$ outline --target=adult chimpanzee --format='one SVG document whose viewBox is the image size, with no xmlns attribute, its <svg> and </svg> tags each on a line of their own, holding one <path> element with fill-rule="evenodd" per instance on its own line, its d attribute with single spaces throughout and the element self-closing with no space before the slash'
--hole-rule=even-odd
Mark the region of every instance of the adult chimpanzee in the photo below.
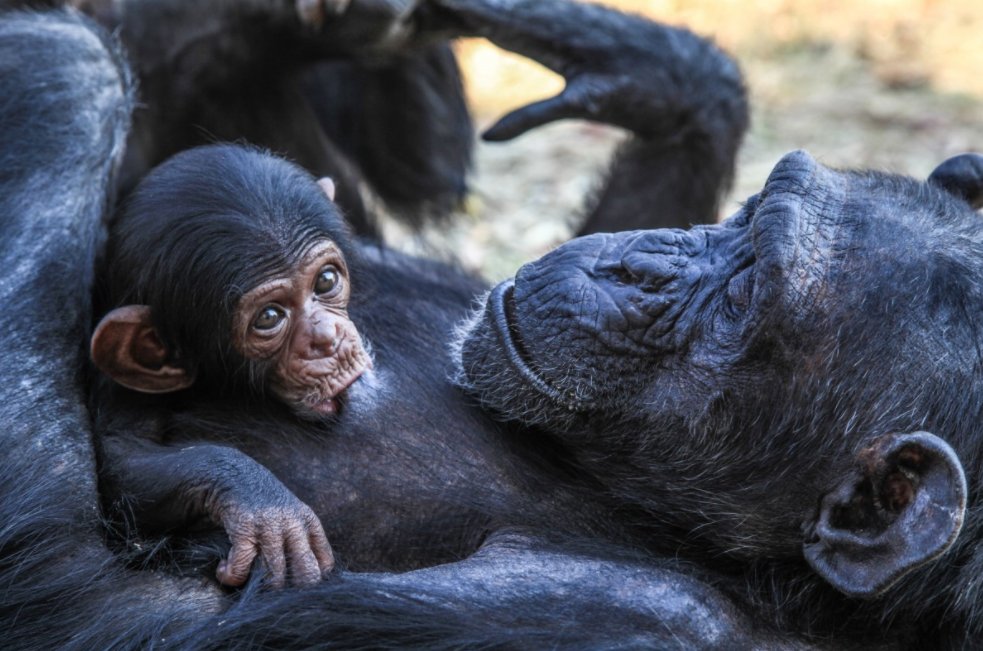
<svg viewBox="0 0 983 651">
<path fill-rule="evenodd" d="M 124 0 L 99 13 L 103 21 L 119 32 L 139 78 L 142 108 L 136 111 L 123 171 L 125 190 L 150 168 L 181 149 L 218 140 L 245 140 L 290 157 L 317 176 L 330 176 L 338 182 L 338 202 L 358 233 L 374 233 L 371 195 L 381 198 L 392 214 L 419 225 L 426 217 L 446 214 L 465 194 L 473 134 L 455 59 L 445 40 L 448 36 L 479 35 L 539 61 L 566 77 L 569 86 L 560 96 L 512 114 L 485 134 L 489 140 L 511 139 L 534 126 L 563 118 L 587 118 L 619 126 L 635 134 L 613 161 L 607 183 L 589 208 L 582 232 L 713 222 L 732 175 L 736 153 L 747 124 L 747 106 L 739 70 L 723 52 L 693 34 L 595 7 L 571 7 L 567 0 L 528 2 L 385 0 L 254 0 L 247 2 Z M 577 30 L 587 30 L 592 37 L 567 53 L 552 46 Z"/>
<path fill-rule="evenodd" d="M 243 585 L 256 555 L 263 557 L 273 585 L 316 583 L 333 565 L 332 553 L 317 516 L 258 462 L 230 447 L 211 445 L 164 445 L 175 440 L 194 442 L 193 431 L 173 432 L 169 413 L 184 404 L 190 386 L 195 400 L 232 401 L 232 414 L 245 402 L 277 399 L 300 419 L 319 419 L 336 414 L 345 391 L 371 364 L 359 334 L 346 313 L 351 291 L 348 261 L 352 250 L 341 216 L 317 181 L 295 166 L 267 154 L 242 147 L 217 145 L 185 151 L 154 170 L 132 193 L 111 228 L 103 280 L 113 309 L 102 318 L 91 340 L 94 364 L 121 386 L 106 382 L 98 399 L 103 408 L 118 412 L 135 400 L 124 388 L 160 396 L 157 411 L 141 400 L 143 426 L 129 422 L 117 431 L 102 432 L 104 492 L 143 528 L 186 528 L 200 517 L 222 525 L 233 543 L 230 557 L 217 569 L 222 584 Z M 263 427 L 262 435 L 270 435 L 275 428 Z"/>
<path fill-rule="evenodd" d="M 929 184 L 882 174 L 832 171 L 799 151 L 780 160 L 761 191 L 723 225 L 584 237 L 562 246 L 494 289 L 461 343 L 461 382 L 502 415 L 546 429 L 574 453 L 615 498 L 637 506 L 663 548 L 721 572 L 720 583 L 784 625 L 814 635 L 915 648 L 968 648 L 983 630 L 979 576 L 983 568 L 983 521 L 980 517 L 983 443 L 979 414 L 983 404 L 983 224 L 972 208 L 983 204 L 983 155 L 965 155 L 940 166 Z"/>
<path fill-rule="evenodd" d="M 821 643 L 842 646 L 874 635 L 881 644 L 922 644 L 935 623 L 936 641 L 955 643 L 980 631 L 972 577 L 979 524 L 970 519 L 953 546 L 964 566 L 934 563 L 903 576 L 900 584 L 867 604 L 846 599 L 806 571 L 802 553 L 791 553 L 789 515 L 771 507 L 774 488 L 758 505 L 746 497 L 764 485 L 757 475 L 726 484 L 735 470 L 775 458 L 785 444 L 790 470 L 806 470 L 801 486 L 790 472 L 778 491 L 813 496 L 824 451 L 834 468 L 846 455 L 818 434 L 841 430 L 840 448 L 856 446 L 856 425 L 902 425 L 925 407 L 925 422 L 956 445 L 976 503 L 980 459 L 954 429 L 972 432 L 980 398 L 974 384 L 957 394 L 932 392 L 978 372 L 952 351 L 978 351 L 971 302 L 951 303 L 943 298 L 973 297 L 980 271 L 974 250 L 980 230 L 968 209 L 929 187 L 890 177 L 816 173 L 779 168 L 790 188 L 773 183 L 761 207 L 803 204 L 839 233 L 882 235 L 874 247 L 860 236 L 843 245 L 812 220 L 786 220 L 835 256 L 796 257 L 807 250 L 782 239 L 781 219 L 751 222 L 764 247 L 754 277 L 775 280 L 749 298 L 761 318 L 756 348 L 739 357 L 758 366 L 727 365 L 758 387 L 783 376 L 797 379 L 776 394 L 797 401 L 778 405 L 762 396 L 756 420 L 744 395 L 725 382 L 699 430 L 669 446 L 653 405 L 599 391 L 587 395 L 599 408 L 566 424 L 572 438 L 544 436 L 541 427 L 497 431 L 437 379 L 446 361 L 433 355 L 434 342 L 399 337 L 407 324 L 429 323 L 439 331 L 463 311 L 472 283 L 444 268 L 369 249 L 366 264 L 378 282 L 371 309 L 351 310 L 377 347 L 381 384 L 353 396 L 347 413 L 408 416 L 404 428 L 378 446 L 399 464 L 388 478 L 402 498 L 391 511 L 406 521 L 433 504 L 474 505 L 473 517 L 489 512 L 557 523 L 567 529 L 600 530 L 610 538 L 619 522 L 648 533 L 638 544 L 681 547 L 672 565 L 618 556 L 610 547 L 559 550 L 521 537 L 493 536 L 480 553 L 463 562 L 399 575 L 347 575 L 307 590 L 247 594 L 234 604 L 207 585 L 158 573 L 127 571 L 107 553 L 99 533 L 87 417 L 79 379 L 93 252 L 128 114 L 125 74 L 100 40 L 74 18 L 57 15 L 6 15 L 0 22 L 0 64 L 7 101 L 0 105 L 4 258 L 10 262 L 0 287 L 6 305 L 3 401 L 0 489 L 0 614 L 5 646 L 101 648 L 124 645 L 312 647 L 325 640 L 340 646 L 506 644 L 744 647 L 794 646 L 794 633 L 822 636 Z M 892 444 L 917 481 L 914 502 L 904 500 L 910 474 L 890 480 L 889 502 L 908 518 L 909 506 L 945 493 L 955 462 L 934 437 L 919 435 L 881 441 L 864 459 L 890 467 Z M 694 424 L 693 410 L 713 394 L 714 373 L 713 361 L 691 347 L 655 363 L 679 363 L 663 384 L 669 421 Z M 861 288 L 844 283 L 850 269 L 832 263 L 893 254 L 897 268 L 912 273 L 917 259 L 932 263 L 913 279 L 950 279 L 944 293 L 918 293 L 874 267 Z M 591 496 L 592 474 L 609 487 L 617 472 L 594 455 L 579 423 L 595 423 L 594 437 L 625 463 L 625 494 L 604 522 L 604 494 Z M 682 518 L 642 499 L 644 486 L 677 507 L 684 492 L 709 500 L 693 545 L 672 529 Z M 522 331 L 529 374 L 567 389 L 579 366 L 575 357 L 544 365 L 534 346 L 541 340 Z M 866 555 L 873 569 L 891 569 L 882 559 L 927 560 L 947 523 L 943 516 L 905 555 Z M 917 313 L 931 305 L 943 310 L 930 318 L 906 320 L 886 308 L 893 302 Z M 366 444 L 351 425 L 339 435 L 356 460 Z M 841 330 L 807 328 L 809 312 L 794 309 L 812 295 L 820 326 L 841 325 Z M 769 440 L 742 436 L 784 419 L 789 425 Z M 910 543 L 905 528 L 886 519 L 886 542 Z M 830 275 L 784 274 L 828 259 Z M 295 470 L 316 466 L 301 440 Z M 918 588 L 912 579 L 932 575 L 954 579 Z M 857 513 L 845 508 L 830 527 L 849 525 Z M 780 637 L 763 631 L 770 616 L 787 632 Z M 973 187 L 967 177 L 948 175 L 948 187 Z M 799 293 L 782 278 L 826 291 Z M 888 237 L 890 224 L 922 226 Z M 502 350 L 473 343 L 491 361 Z M 398 553 L 420 552 L 405 535 Z M 888 412 L 893 398 L 909 398 L 900 411 Z M 690 403 L 681 389 L 687 378 L 695 386 Z M 912 449 L 938 465 L 923 468 Z M 653 453 L 677 464 L 656 467 Z M 876 221 L 890 206 L 896 211 L 891 219 Z M 820 535 L 818 549 L 837 538 Z M 801 342 L 785 334 L 798 326 Z M 437 410 L 414 411 L 424 401 Z"/>
</svg>

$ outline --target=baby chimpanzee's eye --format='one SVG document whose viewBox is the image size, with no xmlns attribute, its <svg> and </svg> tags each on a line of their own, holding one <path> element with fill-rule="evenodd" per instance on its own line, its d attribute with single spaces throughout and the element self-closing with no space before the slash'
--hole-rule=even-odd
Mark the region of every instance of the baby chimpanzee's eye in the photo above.
<svg viewBox="0 0 983 651">
<path fill-rule="evenodd" d="M 285 316 L 283 310 L 278 307 L 270 305 L 262 309 L 253 322 L 253 328 L 257 330 L 271 330 L 277 327 Z"/>
<path fill-rule="evenodd" d="M 338 285 L 341 279 L 340 275 L 336 267 L 332 265 L 328 265 L 321 270 L 315 282 L 314 291 L 317 294 L 327 294 L 334 290 Z"/>
</svg>

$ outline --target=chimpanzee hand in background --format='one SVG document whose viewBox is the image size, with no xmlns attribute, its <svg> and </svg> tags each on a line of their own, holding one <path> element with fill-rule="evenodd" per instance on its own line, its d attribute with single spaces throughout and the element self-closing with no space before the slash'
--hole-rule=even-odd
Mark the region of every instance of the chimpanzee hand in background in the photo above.
<svg viewBox="0 0 983 651">
<path fill-rule="evenodd" d="M 534 60 L 563 76 L 567 85 L 560 95 L 522 107 L 503 117 L 483 135 L 486 140 L 500 141 L 514 138 L 533 128 L 561 119 L 577 118 L 610 124 L 631 131 L 634 136 L 620 149 L 607 174 L 607 183 L 587 208 L 588 218 L 577 234 L 713 223 L 732 179 L 737 150 L 748 125 L 748 103 L 740 71 L 734 61 L 709 41 L 684 29 L 667 26 L 600 6 L 566 0 L 427 0 L 414 17 L 420 37 L 441 33 L 446 37 L 468 35 L 485 37 L 498 46 Z"/>
<path fill-rule="evenodd" d="M 588 119 L 623 127 L 643 136 L 658 133 L 659 127 L 683 114 L 672 107 L 688 105 L 701 99 L 702 93 L 690 84 L 702 84 L 706 77 L 679 66 L 676 60 L 687 57 L 694 64 L 703 60 L 708 65 L 719 65 L 722 60 L 706 53 L 713 46 L 686 30 L 666 27 L 641 18 L 597 6 L 563 0 L 432 0 L 420 11 L 421 22 L 434 31 L 444 29 L 453 34 L 482 36 L 503 48 L 533 59 L 566 78 L 566 89 L 558 96 L 520 108 L 504 117 L 483 135 L 488 140 L 508 140 L 542 124 L 566 118 Z M 724 71 L 740 87 L 740 77 L 735 65 Z"/>
</svg>

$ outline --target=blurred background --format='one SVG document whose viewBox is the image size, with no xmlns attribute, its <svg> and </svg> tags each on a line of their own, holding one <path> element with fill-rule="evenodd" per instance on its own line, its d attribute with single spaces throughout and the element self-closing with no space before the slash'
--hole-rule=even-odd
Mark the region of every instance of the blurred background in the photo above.
<svg viewBox="0 0 983 651">
<path fill-rule="evenodd" d="M 946 157 L 969 150 L 983 151 L 983 2 L 975 0 L 607 0 L 604 4 L 691 29 L 712 39 L 736 57 L 746 77 L 752 105 L 752 127 L 741 152 L 735 186 L 720 216 L 731 214 L 739 202 L 759 189 L 775 161 L 786 151 L 804 147 L 825 164 L 842 167 L 873 167 L 923 178 Z M 618 129 L 568 121 L 541 128 L 506 144 L 478 144 L 471 196 L 454 222 L 415 236 L 392 228 L 387 237 L 403 249 L 457 261 L 493 281 L 512 275 L 521 263 L 539 256 L 569 238 L 580 217 L 584 198 L 597 186 L 610 154 L 624 136 Z M 487 127 L 508 110 L 561 91 L 563 80 L 538 65 L 477 40 L 457 45 L 472 109 L 479 128 Z"/>
</svg>

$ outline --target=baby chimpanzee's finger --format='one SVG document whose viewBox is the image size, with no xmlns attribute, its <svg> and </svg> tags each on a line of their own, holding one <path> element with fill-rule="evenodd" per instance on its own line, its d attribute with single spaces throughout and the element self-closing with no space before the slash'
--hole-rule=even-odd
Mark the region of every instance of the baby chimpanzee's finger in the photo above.
<svg viewBox="0 0 983 651">
<path fill-rule="evenodd" d="M 284 548 L 286 543 L 282 531 L 263 536 L 261 544 L 261 558 L 267 572 L 265 581 L 269 587 L 276 589 L 285 587 L 287 580 L 287 561 Z"/>
<path fill-rule="evenodd" d="M 232 587 L 239 587 L 245 584 L 250 572 L 252 564 L 258 552 L 254 539 L 243 537 L 235 537 L 228 558 L 220 562 L 216 571 L 216 576 L 220 584 Z"/>
<path fill-rule="evenodd" d="M 312 514 L 313 521 L 309 527 L 309 541 L 310 547 L 317 561 L 320 572 L 322 577 L 326 577 L 334 568 L 335 562 L 332 549 L 319 520 Z"/>
<path fill-rule="evenodd" d="M 286 532 L 285 547 L 289 567 L 290 585 L 298 587 L 313 586 L 320 582 L 322 578 L 316 557 L 311 549 L 306 531 L 290 529 Z"/>
</svg>

